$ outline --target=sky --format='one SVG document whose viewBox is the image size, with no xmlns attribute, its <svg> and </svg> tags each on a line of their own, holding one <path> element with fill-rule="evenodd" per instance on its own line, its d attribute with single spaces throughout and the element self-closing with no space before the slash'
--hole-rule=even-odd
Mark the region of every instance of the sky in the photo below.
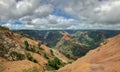
<svg viewBox="0 0 120 72">
<path fill-rule="evenodd" d="M 120 0 L 0 0 L 0 25 L 9 27 L 11 29 L 23 29 L 42 30 L 47 30 L 72 29 L 101 29 L 116 30 L 120 30 Z"/>
</svg>

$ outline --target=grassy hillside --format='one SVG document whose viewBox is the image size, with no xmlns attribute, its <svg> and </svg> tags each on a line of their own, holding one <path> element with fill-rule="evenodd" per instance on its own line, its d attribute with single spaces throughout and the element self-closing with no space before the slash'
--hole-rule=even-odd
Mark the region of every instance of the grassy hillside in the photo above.
<svg viewBox="0 0 120 72">
<path fill-rule="evenodd" d="M 53 54 L 56 54 L 54 51 L 45 45 L 40 41 L 36 40 L 32 38 L 29 38 L 29 37 L 22 34 L 19 34 L 15 32 L 9 30 L 8 28 L 4 27 L 0 27 L 0 55 L 1 59 L 3 59 L 0 63 L 1 64 L 2 62 L 2 65 L 0 65 L 0 70 L 4 72 L 43 72 L 48 69 L 49 70 L 53 70 L 58 69 L 63 66 L 64 66 L 64 62 L 62 62 L 62 60 L 58 58 L 57 57 L 57 61 L 59 61 L 59 64 L 56 65 L 60 65 L 57 68 L 51 62 L 54 62 L 54 59 L 56 62 L 56 55 Z M 15 65 L 15 66 L 19 68 L 20 65 L 21 68 L 17 70 L 14 67 L 14 64 L 18 64 L 19 65 Z M 25 69 L 24 67 L 24 63 L 26 67 Z M 25 63 L 29 63 L 28 65 Z M 31 67 L 28 66 L 31 65 Z M 6 69 L 9 68 L 9 70 Z M 8 63 L 8 67 L 7 65 Z M 13 65 L 13 69 L 12 67 Z"/>
<path fill-rule="evenodd" d="M 47 30 L 40 31 L 38 30 L 22 30 L 19 32 L 25 33 L 31 36 L 32 38 L 33 36 L 35 40 L 36 39 L 43 41 L 43 43 L 44 43 L 49 46 L 53 48 L 56 48 L 60 52 L 64 54 L 68 57 L 74 59 L 76 59 L 80 57 L 85 55 L 88 51 L 93 49 L 101 45 L 101 43 L 105 43 L 107 42 L 106 39 L 114 36 L 120 33 L 120 32 L 118 29 L 117 31 L 113 30 L 49 30 L 51 31 Z M 68 33 L 68 36 L 65 36 L 64 32 L 65 34 L 65 32 Z M 68 41 L 65 39 L 69 39 Z"/>
<path fill-rule="evenodd" d="M 87 44 L 86 45 L 86 46 L 92 48 L 96 48 L 96 46 L 98 46 L 103 37 L 104 38 L 109 38 L 114 36 L 120 33 L 120 30 L 18 30 L 18 32 L 20 32 L 24 34 L 27 34 L 31 37 L 35 39 L 40 40 L 48 44 L 48 46 L 52 47 L 53 49 L 60 40 L 63 36 L 61 33 L 62 32 L 66 32 L 73 36 L 81 43 Z M 86 34 L 88 36 L 86 39 Z M 90 45 L 87 45 L 88 43 Z M 94 44 L 95 43 L 97 44 Z"/>
</svg>

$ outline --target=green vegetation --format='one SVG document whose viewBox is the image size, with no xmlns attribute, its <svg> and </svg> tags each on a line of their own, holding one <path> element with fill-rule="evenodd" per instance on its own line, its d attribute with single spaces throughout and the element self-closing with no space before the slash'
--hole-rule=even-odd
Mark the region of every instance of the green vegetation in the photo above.
<svg viewBox="0 0 120 72">
<path fill-rule="evenodd" d="M 10 51 L 8 48 L 7 50 L 1 42 L 0 45 L 0 52 L 1 56 L 5 57 L 5 54 L 9 55 L 7 56 L 8 60 L 15 60 L 13 61 L 18 60 L 22 60 L 27 58 L 29 60 L 35 63 L 37 63 L 37 60 L 34 59 L 30 53 L 24 53 L 26 54 L 15 51 Z M 29 49 L 29 45 L 30 46 L 26 40 L 25 43 L 25 48 L 28 49 Z M 35 48 L 30 49 L 33 51 L 36 51 L 32 49 L 34 49 Z"/>
<path fill-rule="evenodd" d="M 10 60 L 21 60 L 25 59 L 25 55 L 16 51 L 11 51 L 5 47 L 1 42 L 0 45 L 0 52 L 1 56 L 9 58 L 7 59 Z M 5 56 L 6 55 L 8 56 Z"/>
<path fill-rule="evenodd" d="M 39 53 L 40 49 L 35 47 L 35 46 L 28 43 L 28 41 L 25 41 L 24 43 L 25 47 L 24 48 L 29 51 L 37 53 Z"/>
<path fill-rule="evenodd" d="M 49 60 L 48 59 L 47 70 L 56 70 L 64 66 L 65 64 L 66 63 L 62 63 L 56 56 L 53 60 Z"/>
<path fill-rule="evenodd" d="M 29 50 L 27 49 L 29 49 L 29 45 L 28 41 L 24 41 L 25 47 L 25 49 Z"/>
<path fill-rule="evenodd" d="M 11 59 L 14 60 L 21 60 L 25 59 L 25 55 L 21 53 L 15 51 L 11 51 L 9 54 L 9 57 L 13 58 Z"/>
<path fill-rule="evenodd" d="M 88 48 L 93 48 L 93 46 L 96 46 L 95 43 L 94 39 L 89 37 L 82 43 Z"/>
<path fill-rule="evenodd" d="M 38 63 L 38 62 L 35 58 L 34 59 L 30 53 L 26 53 L 24 54 L 14 51 L 12 51 L 8 53 L 8 56 L 9 60 L 14 60 L 12 61 L 19 60 L 23 60 L 27 58 L 28 60 L 34 62 L 34 63 Z"/>
<path fill-rule="evenodd" d="M 68 42 L 61 42 L 61 48 L 58 49 L 60 49 L 60 53 L 61 52 L 65 55 L 70 58 L 73 58 L 73 54 L 71 49 L 68 47 L 72 44 L 69 44 L 72 42 L 66 43 Z"/>
<path fill-rule="evenodd" d="M 99 46 L 101 42 L 102 43 L 104 41 L 105 37 L 104 38 L 104 33 L 99 32 L 99 33 L 95 31 L 91 31 L 93 32 L 84 33 L 77 36 L 78 41 L 79 41 L 88 48 L 91 49 L 93 49 Z"/>
<path fill-rule="evenodd" d="M 26 41 L 24 42 L 25 46 L 24 48 L 29 51 L 37 53 L 43 56 L 47 59 L 49 59 L 48 54 L 43 51 L 39 48 L 35 47 L 35 46 L 30 44 Z"/>
<path fill-rule="evenodd" d="M 39 69 L 38 68 L 34 66 L 35 67 L 27 68 L 29 69 L 24 69 L 23 72 L 39 72 Z"/>
<path fill-rule="evenodd" d="M 80 45 L 77 41 L 76 42 L 74 38 L 73 40 L 69 41 L 70 42 L 61 41 L 61 46 L 58 48 L 60 52 L 67 56 L 68 58 L 72 59 L 76 59 L 78 57 L 84 56 L 85 54 L 88 50 L 84 48 L 86 47 L 84 45 Z"/>
<path fill-rule="evenodd" d="M 105 40 L 104 39 L 100 39 L 97 41 L 95 41 L 96 39 L 88 37 L 86 40 L 84 40 L 83 44 L 88 48 L 92 49 L 98 47 L 100 44 L 101 43 Z"/>
<path fill-rule="evenodd" d="M 72 58 L 73 58 L 73 54 L 70 48 L 68 47 L 70 46 L 62 46 L 62 53 L 66 55 L 67 57 Z"/>
<path fill-rule="evenodd" d="M 44 52 L 43 51 L 43 56 L 47 59 L 49 59 L 48 54 Z"/>
<path fill-rule="evenodd" d="M 40 48 L 39 47 L 35 47 L 35 46 L 30 44 L 26 41 L 24 42 L 25 46 L 25 49 L 32 52 L 39 53 L 40 53 Z"/>
<path fill-rule="evenodd" d="M 34 59 L 30 53 L 26 53 L 25 56 L 26 54 L 27 59 L 35 63 L 37 63 L 39 62 L 35 59 Z"/>
<path fill-rule="evenodd" d="M 71 60 L 68 61 L 67 64 L 70 64 L 75 61 L 71 59 Z"/>
<path fill-rule="evenodd" d="M 5 26 L 0 26 L 0 29 L 3 30 L 9 30 L 9 28 Z"/>
<path fill-rule="evenodd" d="M 53 50 L 50 50 L 52 56 L 54 56 Z"/>
<path fill-rule="evenodd" d="M 0 54 L 7 54 L 8 53 L 8 49 L 4 48 L 6 47 L 1 43 L 0 44 Z"/>
</svg>

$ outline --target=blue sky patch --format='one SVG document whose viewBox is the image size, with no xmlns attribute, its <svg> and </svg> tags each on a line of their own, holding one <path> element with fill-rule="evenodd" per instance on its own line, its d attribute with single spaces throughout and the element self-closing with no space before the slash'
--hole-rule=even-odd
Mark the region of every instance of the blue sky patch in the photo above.
<svg viewBox="0 0 120 72">
<path fill-rule="evenodd" d="M 24 24 L 20 21 L 18 20 L 16 21 L 14 21 L 13 24 L 18 25 Z"/>
</svg>

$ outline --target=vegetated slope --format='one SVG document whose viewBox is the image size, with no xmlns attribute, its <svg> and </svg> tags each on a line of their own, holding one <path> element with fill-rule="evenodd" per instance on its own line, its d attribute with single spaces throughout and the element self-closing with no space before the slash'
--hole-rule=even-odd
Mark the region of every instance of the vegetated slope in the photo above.
<svg viewBox="0 0 120 72">
<path fill-rule="evenodd" d="M 101 42 L 105 41 L 105 39 L 110 37 L 109 35 L 107 38 L 107 34 L 103 33 L 105 32 L 99 31 L 101 32 L 97 31 L 89 31 L 91 32 L 87 31 L 81 32 L 82 31 L 77 31 L 74 35 L 76 39 L 88 48 L 90 49 L 94 49 L 94 48 L 98 47 Z M 113 34 L 113 36 L 114 36 L 114 35 Z"/>
<path fill-rule="evenodd" d="M 120 34 L 120 31 L 118 30 L 89 30 L 91 31 L 85 30 L 87 31 L 77 31 L 73 34 L 78 41 L 86 46 L 87 48 L 92 49 L 93 49 L 99 46 L 101 42 L 105 42 L 107 38 L 113 37 L 114 36 L 118 34 Z"/>
<path fill-rule="evenodd" d="M 76 61 L 71 64 L 68 65 L 58 70 L 58 72 L 120 72 L 120 35 L 117 35 L 117 36 L 110 38 L 106 41 L 108 42 L 106 43 L 101 44 L 101 46 L 94 50 L 92 50 L 88 53 L 87 54 L 87 55 L 81 58 L 80 58 Z"/>
<path fill-rule="evenodd" d="M 56 49 L 52 49 L 54 55 L 64 62 L 66 63 L 71 61 L 70 60 L 70 59 L 65 56 L 65 55 L 61 53 L 57 50 Z"/>
<path fill-rule="evenodd" d="M 105 42 L 107 38 L 114 36 L 120 33 L 119 29 L 118 31 L 110 30 L 39 30 L 41 31 L 37 30 L 20 30 L 20 32 L 30 35 L 30 36 L 35 38 L 36 39 L 43 41 L 43 43 L 44 43 L 49 46 L 53 48 L 55 48 L 60 51 L 60 52 L 64 54 L 68 57 L 74 59 L 76 59 L 80 57 L 85 55 L 88 51 L 94 49 L 99 46 L 101 42 Z M 62 33 L 66 33 L 67 34 L 62 34 Z M 67 40 L 68 39 L 70 40 Z"/>
<path fill-rule="evenodd" d="M 55 48 L 58 50 L 60 50 L 58 51 L 64 54 L 68 57 L 72 59 L 75 59 L 80 57 L 84 55 L 86 54 L 84 53 L 88 53 L 86 52 L 90 50 L 85 46 L 76 40 L 75 37 L 70 35 L 70 34 L 66 32 L 62 32 L 60 33 L 64 35 L 63 36 L 59 42 L 57 44 Z"/>
<path fill-rule="evenodd" d="M 94 48 L 98 47 L 99 43 L 101 42 L 103 38 L 108 38 L 116 35 L 120 33 L 120 30 L 18 30 L 18 32 L 23 32 L 21 33 L 27 34 L 32 37 L 38 40 L 42 40 L 40 41 L 47 43 L 48 46 L 52 48 L 54 48 L 56 46 L 57 42 L 61 41 L 59 40 L 64 36 L 59 32 L 66 32 L 73 36 L 81 43 L 85 45 L 89 48 L 95 49 Z"/>
<path fill-rule="evenodd" d="M 0 58 L 1 56 L 0 61 L 1 59 L 0 66 L 0 70 L 4 72 L 34 72 L 32 71 L 37 72 L 44 72 L 46 68 L 47 69 L 57 69 L 61 67 L 63 62 L 58 58 L 56 58 L 54 51 L 53 51 L 48 47 L 46 45 L 42 44 L 42 42 L 34 40 L 19 34 L 11 31 L 4 27 L 1 27 L 0 25 Z M 55 61 L 56 60 L 60 63 L 55 65 L 59 65 L 60 66 L 55 66 L 58 68 L 54 68 L 54 65 L 51 63 Z M 48 67 L 50 68 L 47 68 Z M 21 69 L 18 69 L 19 68 Z"/>
<path fill-rule="evenodd" d="M 66 32 L 61 32 L 61 33 L 63 36 L 57 44 L 56 47 L 59 51 L 67 56 L 67 57 L 71 58 L 76 59 L 80 57 L 85 55 L 88 51 L 94 49 L 99 46 L 100 46 L 100 43 L 105 42 L 106 42 L 106 39 L 120 33 L 119 31 L 106 31 L 102 30 L 104 31 L 100 30 L 101 31 L 97 30 L 99 31 L 93 30 L 94 31 L 90 30 L 92 31 L 81 31 L 77 30 L 79 31 L 69 32 L 70 31 Z M 113 32 L 115 33 L 110 33 Z M 72 34 L 69 34 L 70 33 Z"/>
<path fill-rule="evenodd" d="M 57 42 L 61 39 L 62 35 L 61 36 L 60 31 L 54 30 L 18 30 L 18 32 L 20 32 L 24 34 L 25 35 L 26 34 L 38 40 L 40 40 L 45 43 L 47 43 L 48 46 L 52 48 L 54 48 L 55 47 Z"/>
</svg>

